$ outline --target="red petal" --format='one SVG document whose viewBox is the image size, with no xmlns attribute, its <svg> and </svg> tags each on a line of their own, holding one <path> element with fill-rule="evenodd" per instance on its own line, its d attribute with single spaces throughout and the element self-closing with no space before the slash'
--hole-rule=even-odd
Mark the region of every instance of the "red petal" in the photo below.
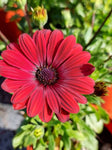
<svg viewBox="0 0 112 150">
<path fill-rule="evenodd" d="M 25 56 L 26 57 L 33 63 L 37 65 L 39 65 L 39 62 L 37 58 L 38 58 L 38 55 L 35 44 L 33 40 L 28 34 L 25 33 L 23 34 L 19 37 L 19 41 L 20 47 Z"/>
<path fill-rule="evenodd" d="M 18 68 L 22 68 L 24 70 L 29 71 L 33 71 L 35 66 L 30 62 L 29 63 L 28 59 L 25 58 L 24 55 L 22 55 L 19 51 L 5 50 L 7 51 L 3 51 L 1 56 L 3 57 L 4 61 L 13 66 L 14 66 Z"/>
<path fill-rule="evenodd" d="M 60 107 L 61 103 L 60 98 L 55 91 L 55 89 L 54 91 L 52 87 L 49 88 L 48 86 L 46 89 L 46 95 L 48 104 L 52 111 L 56 113 L 59 113 L 60 109 Z"/>
<path fill-rule="evenodd" d="M 61 107 L 68 112 L 73 113 L 77 113 L 79 111 L 79 107 L 77 103 L 74 99 L 74 97 L 71 93 L 70 95 L 70 91 L 69 93 L 68 90 L 63 87 L 62 88 L 59 84 L 59 88 L 58 86 L 57 88 L 55 83 L 55 87 L 54 87 L 57 92 L 57 94 L 59 94 L 61 101 Z"/>
<path fill-rule="evenodd" d="M 12 67 L 8 65 L 2 60 L 0 60 L 0 75 L 1 75 L 7 78 L 18 80 L 31 80 L 33 77 L 34 79 L 34 77 L 33 73 L 26 72 L 22 70 Z"/>
<path fill-rule="evenodd" d="M 76 41 L 75 37 L 73 35 L 69 35 L 71 36 L 66 37 L 62 42 L 59 47 L 55 55 L 53 62 L 53 66 L 57 67 L 72 55 L 73 55 L 73 48 L 75 47 Z"/>
<path fill-rule="evenodd" d="M 36 46 L 37 50 L 36 48 L 37 51 L 38 57 L 39 63 L 40 61 L 41 66 L 46 65 L 46 44 L 45 37 L 43 32 L 38 31 L 36 35 L 35 33 L 34 39 Z"/>
<path fill-rule="evenodd" d="M 27 113 L 29 117 L 34 117 L 35 116 L 42 111 L 44 103 L 45 103 L 44 100 L 45 100 L 43 94 L 43 87 L 36 87 L 38 88 L 34 91 L 33 92 L 30 97 L 27 105 Z"/>
<path fill-rule="evenodd" d="M 64 80 L 73 78 L 74 76 L 74 78 L 77 77 L 75 78 L 80 77 L 84 77 L 84 74 L 82 73 L 80 67 L 81 69 L 82 65 L 80 66 L 74 67 L 70 70 L 67 69 L 66 71 L 63 67 L 61 67 L 58 69 L 57 70 L 59 78 L 60 79 Z"/>
<path fill-rule="evenodd" d="M 94 73 L 95 67 L 94 66 L 88 63 L 89 64 L 84 64 L 81 68 L 82 73 L 86 76 L 90 75 L 93 71 Z"/>
<path fill-rule="evenodd" d="M 79 66 L 80 65 L 87 63 L 88 63 L 89 59 L 90 61 L 91 56 L 89 52 L 83 51 L 83 52 L 76 56 L 74 60 L 75 60 L 74 63 L 74 64 Z M 71 65 L 71 64 L 70 63 L 70 65 Z"/>
<path fill-rule="evenodd" d="M 85 51 L 80 53 L 79 54 L 74 56 L 73 54 L 72 57 L 71 57 L 64 62 L 59 68 L 62 68 L 66 71 L 74 69 L 74 73 L 75 72 L 75 68 L 76 66 L 80 66 L 84 64 L 88 63 L 89 60 L 91 56 L 90 53 L 89 53 Z"/>
<path fill-rule="evenodd" d="M 11 102 L 14 104 L 21 103 L 25 103 L 23 102 L 27 101 L 27 99 L 28 99 L 30 95 L 36 87 L 36 84 L 34 83 L 29 83 L 25 85 L 17 90 L 13 95 L 11 99 Z"/>
<path fill-rule="evenodd" d="M 74 79 L 78 77 L 84 77 L 92 73 L 95 69 L 95 67 L 93 65 L 89 64 L 83 64 L 85 65 L 75 66 L 71 68 L 66 68 L 68 69 L 63 68 L 63 66 L 59 67 L 57 70 L 59 78 L 60 79 L 64 80 L 73 79 L 74 77 Z"/>
<path fill-rule="evenodd" d="M 1 86 L 2 88 L 3 89 L 8 92 L 11 93 L 15 92 L 16 90 L 28 82 L 26 81 L 18 81 L 9 79 L 5 79 L 5 81 L 3 82 Z"/>
<path fill-rule="evenodd" d="M 83 96 L 78 93 L 75 92 L 74 94 L 74 98 L 76 101 L 77 102 L 82 104 L 86 104 L 87 102 L 87 101 L 86 97 Z"/>
<path fill-rule="evenodd" d="M 18 110 L 26 108 L 26 105 L 27 101 L 22 102 L 24 103 L 13 104 L 13 108 L 16 110 Z"/>
<path fill-rule="evenodd" d="M 43 108 L 43 109 L 41 113 L 39 113 L 39 118 L 44 122 L 49 122 L 51 120 L 53 113 L 49 106 L 48 105 L 46 100 Z"/>
<path fill-rule="evenodd" d="M 76 92 L 83 94 L 92 94 L 94 91 L 94 87 L 95 83 L 94 80 L 88 77 L 82 77 L 78 78 L 72 78 L 67 80 L 63 80 L 61 81 L 60 79 L 59 84 L 63 85 L 63 86 L 68 88 L 73 91 Z"/>
<path fill-rule="evenodd" d="M 58 48 L 64 37 L 63 38 L 63 33 L 59 30 L 54 30 L 51 34 L 49 40 L 49 42 L 47 50 L 47 62 L 49 66 L 50 66 L 52 62 L 56 52 Z"/>
<path fill-rule="evenodd" d="M 47 46 L 49 42 L 49 38 L 51 34 L 51 30 L 47 30 L 45 29 L 41 31 L 44 33 L 44 34 L 46 42 L 46 46 Z"/>
<path fill-rule="evenodd" d="M 41 30 L 37 30 L 33 35 L 34 42 L 35 41 L 36 41 L 38 37 L 38 33 L 40 32 L 44 34 L 45 42 L 46 40 L 46 45 L 48 45 L 49 39 L 51 32 L 51 30 L 45 29 Z"/>
<path fill-rule="evenodd" d="M 9 43 L 11 44 L 7 45 L 7 50 L 12 50 L 16 51 L 20 50 L 20 48 L 18 44 L 16 43 Z"/>
<path fill-rule="evenodd" d="M 56 114 L 57 118 L 62 122 L 65 122 L 69 120 L 69 113 L 63 109 L 61 109 L 60 113 Z"/>
</svg>

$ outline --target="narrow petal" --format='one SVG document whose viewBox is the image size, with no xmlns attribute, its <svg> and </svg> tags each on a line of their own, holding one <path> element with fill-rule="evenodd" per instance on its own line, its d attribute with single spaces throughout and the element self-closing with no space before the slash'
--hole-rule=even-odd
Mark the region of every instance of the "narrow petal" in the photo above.
<svg viewBox="0 0 112 150">
<path fill-rule="evenodd" d="M 83 51 L 85 52 L 82 52 L 75 56 L 76 55 L 73 55 L 62 64 L 59 68 L 61 68 L 65 70 L 66 71 L 73 69 L 74 69 L 74 73 L 75 72 L 75 68 L 76 66 L 80 66 L 84 64 L 88 63 L 88 61 L 89 61 L 91 56 L 89 52 Z"/>
<path fill-rule="evenodd" d="M 46 90 L 46 95 L 48 104 L 52 111 L 56 113 L 59 113 L 60 109 L 60 107 L 61 103 L 60 98 L 52 87 L 47 87 Z"/>
<path fill-rule="evenodd" d="M 32 92 L 33 92 L 36 87 L 36 84 L 34 83 L 29 83 L 25 85 L 17 90 L 13 95 L 11 99 L 11 101 L 13 104 L 24 103 L 26 100 L 27 102 L 27 100 Z"/>
<path fill-rule="evenodd" d="M 75 65 L 72 69 L 71 67 L 71 70 L 66 69 L 68 70 L 66 70 L 62 67 L 61 67 L 58 69 L 57 70 L 59 79 L 66 80 L 66 79 L 70 79 L 74 77 L 75 78 L 79 77 L 83 77 L 86 76 L 82 73 L 81 69 L 82 65 L 80 66 L 75 67 Z"/>
<path fill-rule="evenodd" d="M 79 107 L 77 103 L 74 99 L 74 96 L 69 92 L 68 91 L 68 90 L 63 87 L 59 85 L 59 87 L 54 87 L 57 92 L 58 96 L 59 95 L 61 99 L 61 107 L 65 110 L 70 113 L 77 113 L 79 111 Z"/>
<path fill-rule="evenodd" d="M 38 31 L 36 35 L 35 33 L 34 39 L 36 47 L 36 50 L 38 55 L 38 59 L 41 66 L 46 65 L 46 44 L 45 37 L 43 32 Z"/>
<path fill-rule="evenodd" d="M 22 102 L 24 103 L 13 104 L 13 108 L 16 110 L 20 110 L 26 108 L 26 105 L 28 100 L 26 101 Z"/>
<path fill-rule="evenodd" d="M 45 102 L 43 109 L 41 113 L 39 113 L 39 118 L 44 122 L 49 122 L 51 120 L 53 113 L 48 104 L 47 103 L 46 99 Z"/>
<path fill-rule="evenodd" d="M 63 109 L 61 109 L 60 113 L 56 114 L 57 118 L 62 122 L 65 122 L 69 120 L 69 113 Z"/>
<path fill-rule="evenodd" d="M 94 73 L 95 67 L 94 66 L 88 63 L 89 64 L 84 64 L 81 68 L 82 73 L 86 76 L 90 75 L 93 71 Z"/>
<path fill-rule="evenodd" d="M 75 92 L 74 95 L 74 99 L 75 99 L 77 103 L 86 104 L 87 102 L 87 101 L 86 97 L 83 96 L 78 93 Z"/>
<path fill-rule="evenodd" d="M 3 51 L 1 56 L 3 57 L 4 61 L 8 63 L 8 64 L 17 68 L 21 68 L 23 70 L 29 71 L 33 71 L 35 67 L 27 58 L 26 59 L 24 55 L 22 55 L 19 51 L 5 50 L 7 51 Z"/>
<path fill-rule="evenodd" d="M 84 64 L 79 66 L 75 66 L 70 69 L 71 68 L 66 69 L 62 67 L 64 66 L 58 68 L 57 70 L 59 78 L 60 79 L 64 79 L 62 80 L 66 79 L 64 80 L 68 79 L 80 77 L 84 77 L 90 75 L 95 69 L 96 68 L 92 65 L 88 63 L 89 64 Z"/>
<path fill-rule="evenodd" d="M 94 87 L 95 83 L 94 80 L 88 77 L 83 77 L 79 78 L 72 78 L 67 80 L 63 80 L 61 81 L 60 79 L 59 84 L 63 85 L 63 86 L 68 88 L 69 89 L 73 91 L 71 92 L 75 91 L 73 92 L 77 92 L 81 94 L 92 94 L 94 91 Z"/>
<path fill-rule="evenodd" d="M 41 30 L 38 30 L 34 33 L 33 38 L 35 42 L 37 41 L 38 37 L 38 33 L 41 32 L 45 35 L 44 36 L 46 43 L 46 47 L 48 45 L 50 34 L 51 34 L 51 30 L 45 29 Z"/>
<path fill-rule="evenodd" d="M 39 65 L 38 56 L 38 55 L 35 44 L 33 40 L 28 34 L 25 33 L 23 34 L 19 37 L 19 41 L 20 47 L 23 53 L 30 61 L 38 66 Z"/>
<path fill-rule="evenodd" d="M 64 37 L 63 38 L 63 33 L 59 30 L 54 30 L 51 34 L 49 39 L 49 43 L 47 49 L 47 62 L 49 66 L 50 66 L 52 62 L 58 48 Z"/>
<path fill-rule="evenodd" d="M 33 92 L 30 97 L 27 105 L 27 113 L 29 117 L 34 117 L 35 116 L 42 111 L 45 101 L 43 90 L 43 87 L 39 86 L 41 87 L 36 87 L 38 88 L 34 91 Z"/>
<path fill-rule="evenodd" d="M 7 78 L 18 80 L 32 80 L 30 79 L 34 78 L 34 74 L 32 73 L 27 72 L 16 68 L 12 67 L 8 65 L 2 60 L 0 60 L 0 75 L 1 75 Z"/>
<path fill-rule="evenodd" d="M 46 47 L 48 45 L 50 36 L 51 34 L 51 30 L 49 30 L 43 29 L 42 31 L 44 34 L 45 39 L 46 43 Z"/>
<path fill-rule="evenodd" d="M 3 89 L 8 92 L 11 93 L 13 93 L 18 89 L 23 86 L 25 86 L 23 85 L 27 83 L 27 81 L 22 81 L 7 79 L 6 78 L 4 82 L 3 82 L 1 86 L 2 88 Z"/>
<path fill-rule="evenodd" d="M 62 42 L 59 47 L 55 55 L 53 62 L 53 66 L 57 68 L 57 67 L 72 55 L 74 54 L 72 54 L 73 52 L 73 48 L 75 47 L 76 41 L 75 37 L 73 35 L 69 35 L 71 36 L 66 37 Z"/>
<path fill-rule="evenodd" d="M 11 44 L 7 45 L 7 50 L 12 50 L 16 51 L 20 50 L 20 48 L 18 44 L 16 43 L 9 43 Z"/>
</svg>

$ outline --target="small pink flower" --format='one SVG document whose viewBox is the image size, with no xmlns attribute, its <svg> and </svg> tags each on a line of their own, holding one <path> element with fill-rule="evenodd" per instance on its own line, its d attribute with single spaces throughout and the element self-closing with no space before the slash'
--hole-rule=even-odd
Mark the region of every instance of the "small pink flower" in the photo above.
<svg viewBox="0 0 112 150">
<path fill-rule="evenodd" d="M 90 53 L 86 52 L 87 51 L 82 51 L 82 47 L 80 44 L 76 44 L 76 39 L 72 34 L 64 39 L 62 31 L 56 30 L 52 31 L 43 29 L 45 30 L 36 31 L 33 36 L 33 40 L 28 34 L 22 34 L 19 38 L 19 45 L 15 44 L 9 44 L 6 49 L 2 54 L 3 60 L 0 61 L 0 74 L 7 78 L 2 84 L 2 88 L 8 92 L 14 93 L 11 99 L 14 109 L 21 109 L 26 108 L 28 116 L 33 117 L 39 115 L 40 119 L 45 122 L 50 121 L 52 117 L 54 112 L 60 121 L 63 122 L 68 121 L 70 113 L 78 113 L 79 109 L 78 103 L 86 104 L 87 100 L 82 94 L 90 94 L 94 92 L 94 81 L 88 76 L 94 71 L 94 67 L 90 64 L 88 62 L 90 58 Z"/>
</svg>

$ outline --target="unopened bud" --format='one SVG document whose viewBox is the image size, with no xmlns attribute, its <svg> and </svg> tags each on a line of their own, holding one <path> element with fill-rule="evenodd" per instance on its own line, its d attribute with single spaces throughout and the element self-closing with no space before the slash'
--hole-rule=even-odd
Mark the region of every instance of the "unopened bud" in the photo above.
<svg viewBox="0 0 112 150">
<path fill-rule="evenodd" d="M 40 139 L 44 134 L 44 128 L 40 126 L 36 126 L 38 127 L 34 130 L 34 136 L 38 139 Z"/>
<path fill-rule="evenodd" d="M 42 6 L 43 7 L 37 6 L 39 7 L 34 8 L 32 18 L 33 16 L 33 20 L 36 25 L 38 25 L 41 30 L 43 27 L 46 23 L 48 19 L 47 13 L 46 9 Z"/>
<path fill-rule="evenodd" d="M 105 96 L 107 93 L 107 87 L 105 82 L 100 81 L 95 83 L 95 88 L 94 86 L 95 89 L 94 94 L 97 96 Z"/>
</svg>

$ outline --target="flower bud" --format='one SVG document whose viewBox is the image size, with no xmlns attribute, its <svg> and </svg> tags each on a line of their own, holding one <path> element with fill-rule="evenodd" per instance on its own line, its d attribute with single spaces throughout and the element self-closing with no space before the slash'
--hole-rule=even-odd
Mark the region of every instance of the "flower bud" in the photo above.
<svg viewBox="0 0 112 150">
<path fill-rule="evenodd" d="M 40 139 L 44 134 L 44 128 L 40 126 L 36 126 L 38 127 L 34 130 L 34 136 L 38 139 Z"/>
<path fill-rule="evenodd" d="M 94 86 L 95 89 L 94 94 L 97 96 L 105 96 L 107 93 L 107 87 L 105 82 L 101 81 L 95 83 L 95 88 Z"/>
<path fill-rule="evenodd" d="M 46 23 L 48 19 L 47 13 L 46 9 L 42 6 L 43 7 L 37 6 L 39 7 L 34 8 L 32 18 L 33 16 L 33 20 L 36 25 L 38 25 L 41 30 L 43 27 Z"/>
</svg>

